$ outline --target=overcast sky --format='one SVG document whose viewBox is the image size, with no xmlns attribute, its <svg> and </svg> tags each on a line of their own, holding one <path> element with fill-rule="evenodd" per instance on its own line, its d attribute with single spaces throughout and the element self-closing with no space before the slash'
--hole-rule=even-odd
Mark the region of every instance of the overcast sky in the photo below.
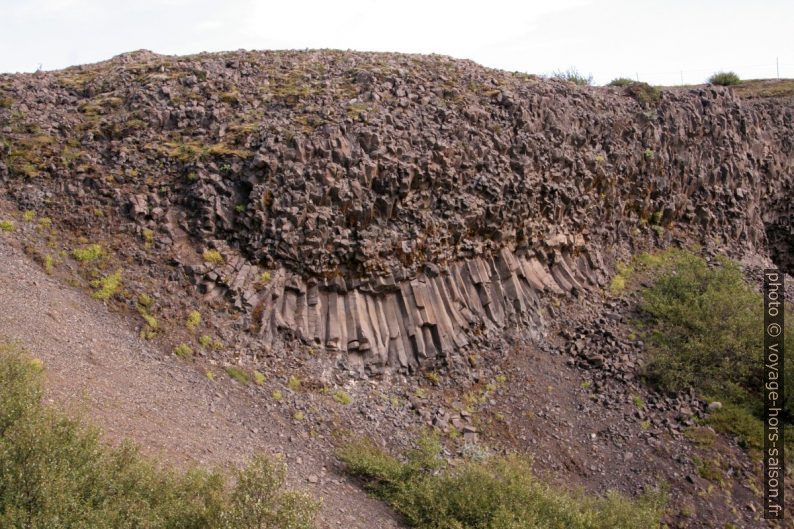
<svg viewBox="0 0 794 529">
<path fill-rule="evenodd" d="M 718 69 L 734 70 L 743 78 L 775 77 L 778 56 L 781 77 L 794 77 L 794 0 L 663 0 L 536 0 L 514 1 L 354 0 L 337 2 L 330 0 L 231 0 L 221 1 L 199 0 L 0 0 L 0 72 L 45 70 L 102 60 L 123 52 L 145 48 L 165 55 L 241 49 L 286 49 L 327 48 L 448 54 L 498 68 L 541 74 L 574 67 L 600 85 L 620 75 L 660 84 L 699 83 Z"/>
</svg>

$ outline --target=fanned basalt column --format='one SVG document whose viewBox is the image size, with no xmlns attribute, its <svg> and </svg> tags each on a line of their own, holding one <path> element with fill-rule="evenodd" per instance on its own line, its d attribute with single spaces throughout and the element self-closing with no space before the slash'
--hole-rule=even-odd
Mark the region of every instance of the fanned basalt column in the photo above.
<svg viewBox="0 0 794 529">
<path fill-rule="evenodd" d="M 599 252 L 576 249 L 550 252 L 514 251 L 504 248 L 493 256 L 460 260 L 442 268 L 433 266 L 412 277 L 380 276 L 365 282 L 338 277 L 331 280 L 305 279 L 284 268 L 275 271 L 264 285 L 259 278 L 262 270 L 239 257 L 230 259 L 228 263 L 207 268 L 203 265 L 192 270 L 203 278 L 199 286 L 208 300 L 221 295 L 230 297 L 247 315 L 251 330 L 269 346 L 283 333 L 290 334 L 313 346 L 346 354 L 351 366 L 379 372 L 389 368 L 413 370 L 424 363 L 444 359 L 469 345 L 473 336 L 485 330 L 500 330 L 511 324 L 539 330 L 544 326 L 541 310 L 543 297 L 583 292 L 604 281 Z"/>
</svg>

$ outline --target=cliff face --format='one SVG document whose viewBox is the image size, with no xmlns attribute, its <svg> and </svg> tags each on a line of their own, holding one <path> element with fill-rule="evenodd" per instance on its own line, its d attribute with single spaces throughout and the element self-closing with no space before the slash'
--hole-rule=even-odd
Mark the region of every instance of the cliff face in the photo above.
<svg viewBox="0 0 794 529">
<path fill-rule="evenodd" d="M 742 100 L 723 88 L 656 90 L 641 83 L 624 88 L 588 88 L 497 71 L 443 57 L 315 51 L 216 54 L 177 58 L 137 52 L 94 65 L 32 75 L 0 76 L 0 176 L 4 190 L 23 208 L 55 211 L 74 227 L 156 240 L 154 257 L 187 275 L 206 299 L 226 297 L 244 314 L 248 330 L 268 342 L 286 329 L 317 345 L 346 353 L 353 364 L 376 370 L 389 366 L 409 367 L 464 347 L 478 332 L 521 321 L 540 328 L 539 306 L 548 295 L 580 294 L 606 281 L 604 258 L 639 245 L 693 242 L 768 255 L 789 272 L 794 271 L 792 98 Z M 224 263 L 202 263 L 198 256 L 207 245 L 220 250 Z M 90 213 L 98 206 L 111 212 L 102 218 Z"/>
</svg>

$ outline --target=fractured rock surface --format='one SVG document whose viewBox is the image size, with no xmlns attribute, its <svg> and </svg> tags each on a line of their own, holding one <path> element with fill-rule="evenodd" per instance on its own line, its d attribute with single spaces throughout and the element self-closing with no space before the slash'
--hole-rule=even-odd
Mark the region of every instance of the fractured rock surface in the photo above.
<svg viewBox="0 0 794 529">
<path fill-rule="evenodd" d="M 266 284 L 258 284 L 259 270 L 240 259 L 218 266 L 206 266 L 190 270 L 203 280 L 199 285 L 209 299 L 224 294 L 232 296 L 248 316 L 249 327 L 269 344 L 283 332 L 288 332 L 308 343 L 328 350 L 347 353 L 349 366 L 376 372 L 388 367 L 413 369 L 427 361 L 437 361 L 468 345 L 472 334 L 484 330 L 499 330 L 508 325 L 522 325 L 531 330 L 543 328 L 540 299 L 549 294 L 581 294 L 604 278 L 597 271 L 603 267 L 598 253 L 578 255 L 555 253 L 550 261 L 538 255 L 518 254 L 504 248 L 493 257 L 462 260 L 411 278 L 379 277 L 367 282 L 352 280 L 348 283 L 341 276 L 330 280 L 306 279 L 283 268 L 274 273 Z"/>
<path fill-rule="evenodd" d="M 247 329 L 267 342 L 286 332 L 316 346 L 346 354 L 351 366 L 412 368 L 426 360 L 443 359 L 482 333 L 515 324 L 542 329 L 541 310 L 545 297 L 583 293 L 606 280 L 605 262 L 622 250 L 674 243 L 719 244 L 732 253 L 755 252 L 772 257 L 782 268 L 792 271 L 794 173 L 792 98 L 741 100 L 729 88 L 656 89 L 640 84 L 624 88 L 576 87 L 563 82 L 492 70 L 446 57 L 324 51 L 298 52 L 240 52 L 169 58 L 140 50 L 100 63 L 52 72 L 0 76 L 0 187 L 20 208 L 53 213 L 69 228 L 147 240 L 146 258 L 173 266 L 171 274 L 186 274 L 204 300 L 226 299 L 242 314 Z M 201 252 L 208 247 L 221 250 L 225 263 L 202 263 Z"/>
</svg>

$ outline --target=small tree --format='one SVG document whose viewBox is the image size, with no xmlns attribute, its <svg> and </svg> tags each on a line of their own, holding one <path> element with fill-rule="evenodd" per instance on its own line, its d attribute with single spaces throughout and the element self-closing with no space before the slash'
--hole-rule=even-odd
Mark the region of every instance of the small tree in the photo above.
<svg viewBox="0 0 794 529">
<path fill-rule="evenodd" d="M 708 80 L 709 84 L 724 86 L 729 86 L 739 84 L 741 80 L 737 74 L 733 72 L 717 72 L 711 76 Z"/>
</svg>

